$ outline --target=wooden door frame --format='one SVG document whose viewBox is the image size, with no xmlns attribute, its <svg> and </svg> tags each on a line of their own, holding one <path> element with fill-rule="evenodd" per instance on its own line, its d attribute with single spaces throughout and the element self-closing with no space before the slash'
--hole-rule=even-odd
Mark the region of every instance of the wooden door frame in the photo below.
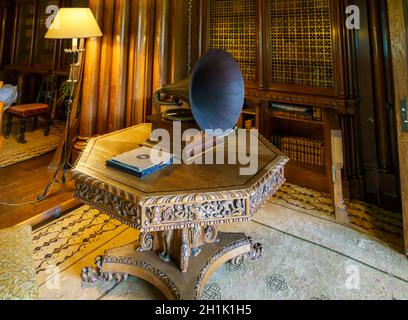
<svg viewBox="0 0 408 320">
<path fill-rule="evenodd" d="M 397 122 L 397 127 L 400 167 L 401 192 L 404 224 L 405 253 L 408 257 L 408 168 L 408 164 L 406 160 L 408 157 L 408 132 L 403 132 L 402 127 L 403 120 L 401 111 L 403 102 L 408 100 L 408 0 L 388 0 L 388 7 L 393 67 L 393 72 L 395 88 L 395 101 Z"/>
</svg>

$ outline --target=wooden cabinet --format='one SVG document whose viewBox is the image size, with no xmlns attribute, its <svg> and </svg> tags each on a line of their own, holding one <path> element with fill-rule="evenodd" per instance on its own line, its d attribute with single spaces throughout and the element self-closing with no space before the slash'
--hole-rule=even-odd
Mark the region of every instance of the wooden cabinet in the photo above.
<svg viewBox="0 0 408 320">
<path fill-rule="evenodd" d="M 198 46 L 201 54 L 210 48 L 223 48 L 234 56 L 242 69 L 246 84 L 246 99 L 253 106 L 249 112 L 257 111 L 256 117 L 252 117 L 263 135 L 269 139 L 278 134 L 296 138 L 317 139 L 330 144 L 329 134 L 332 129 L 324 120 L 316 122 L 309 119 L 304 121 L 290 117 L 276 116 L 269 106 L 273 104 L 311 108 L 320 108 L 322 114 L 333 111 L 335 120 L 342 130 L 344 147 L 344 164 L 343 177 L 346 197 L 363 200 L 394 210 L 399 208 L 399 199 L 395 129 L 395 110 L 392 105 L 392 91 L 393 81 L 390 77 L 390 49 L 386 0 L 357 0 L 352 3 L 359 6 L 361 13 L 361 29 L 357 32 L 346 28 L 346 8 L 350 1 L 343 0 L 201 0 L 196 10 L 200 27 Z M 301 164 L 293 159 L 287 167 L 287 174 L 291 182 L 324 191 L 330 188 L 331 173 L 326 168 Z M 249 115 L 244 114 L 240 125 L 244 127 Z"/>
<path fill-rule="evenodd" d="M 260 51 L 261 53 L 259 33 L 261 27 L 258 18 L 261 14 L 260 1 L 256 0 L 231 0 L 223 1 L 212 0 L 203 2 L 203 10 L 206 14 L 204 21 L 204 45 L 205 51 L 210 48 L 221 48 L 232 54 L 240 66 L 247 87 L 258 87 L 262 77 L 262 72 L 258 67 L 260 63 Z"/>
<path fill-rule="evenodd" d="M 353 113 L 353 102 L 347 100 L 344 90 L 342 49 L 339 29 L 342 6 L 335 0 L 306 0 L 302 1 L 272 0 L 202 0 L 203 24 L 203 52 L 210 48 L 222 48 L 231 53 L 240 65 L 246 84 L 246 96 L 251 108 L 243 113 L 240 123 L 241 127 L 257 126 L 266 138 L 276 143 L 282 139 L 294 144 L 287 148 L 292 160 L 287 169 L 288 181 L 330 193 L 332 177 L 323 158 L 311 153 L 325 144 L 325 138 L 331 130 L 324 122 L 322 115 L 327 107 L 339 113 Z M 305 109 L 305 117 L 298 117 L 296 112 L 276 112 L 274 106 Z M 313 150 L 304 155 L 300 154 L 304 144 L 311 144 Z M 318 109 L 321 118 L 315 119 L 313 114 Z"/>
<path fill-rule="evenodd" d="M 343 70 L 345 61 L 343 62 L 341 34 L 338 29 L 340 24 L 342 6 L 341 1 L 333 0 L 327 0 L 317 1 L 313 0 L 297 1 L 275 0 L 208 0 L 202 2 L 203 22 L 202 53 L 210 48 L 222 48 L 231 53 L 240 65 L 246 82 L 247 96 L 270 99 L 299 104 L 318 105 L 324 107 L 329 106 L 344 110 L 347 105 L 345 99 Z"/>
<path fill-rule="evenodd" d="M 265 4 L 264 25 L 264 33 L 265 88 L 278 91 L 297 92 L 309 94 L 317 94 L 326 96 L 337 97 L 342 86 L 341 82 L 337 81 L 340 71 L 337 56 L 340 51 L 338 35 L 335 28 L 339 25 L 337 10 L 339 1 L 326 0 L 320 1 L 310 0 L 298 1 L 276 0 L 267 0 Z"/>
</svg>

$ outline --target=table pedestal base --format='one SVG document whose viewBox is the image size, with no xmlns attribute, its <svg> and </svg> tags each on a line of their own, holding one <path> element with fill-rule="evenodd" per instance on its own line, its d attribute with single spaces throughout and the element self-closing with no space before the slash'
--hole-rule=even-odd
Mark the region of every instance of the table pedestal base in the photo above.
<svg viewBox="0 0 408 320">
<path fill-rule="evenodd" d="M 199 255 L 190 258 L 188 272 L 182 272 L 177 264 L 172 261 L 166 262 L 159 257 L 159 253 L 151 251 L 140 252 L 137 245 L 129 246 L 115 249 L 108 251 L 104 257 L 98 257 L 96 260 L 97 270 L 90 268 L 84 268 L 82 275 L 82 279 L 87 282 L 94 282 L 98 280 L 112 281 L 115 280 L 119 282 L 127 279 L 128 275 L 135 276 L 145 280 L 153 285 L 163 293 L 168 300 L 197 300 L 201 298 L 204 289 L 212 274 L 225 263 L 242 263 L 244 259 L 254 260 L 259 259 L 262 254 L 262 245 L 258 243 L 254 244 L 251 239 L 242 234 L 223 233 L 219 233 L 218 236 L 219 241 L 203 246 Z"/>
</svg>

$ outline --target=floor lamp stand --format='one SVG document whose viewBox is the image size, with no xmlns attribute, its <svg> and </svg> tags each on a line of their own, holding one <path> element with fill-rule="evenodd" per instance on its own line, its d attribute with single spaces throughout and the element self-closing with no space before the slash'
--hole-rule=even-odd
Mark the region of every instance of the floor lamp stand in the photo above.
<svg viewBox="0 0 408 320">
<path fill-rule="evenodd" d="M 73 167 L 70 162 L 71 148 L 71 124 L 74 100 L 75 100 L 75 85 L 77 81 L 75 78 L 75 70 L 78 66 L 78 57 L 80 53 L 84 53 L 86 51 L 83 49 L 72 48 L 74 49 L 65 49 L 65 52 L 69 54 L 71 62 L 70 67 L 70 71 L 69 78 L 67 81 L 70 85 L 69 96 L 65 103 L 66 105 L 66 114 L 67 118 L 65 126 L 64 148 L 63 152 L 63 156 L 58 166 L 54 172 L 53 178 L 49 182 L 46 187 L 44 191 L 41 195 L 36 198 L 41 201 L 47 198 L 50 192 L 52 187 L 56 182 L 59 183 L 65 184 L 67 172 Z M 61 181 L 57 180 L 60 173 L 62 172 Z"/>
</svg>

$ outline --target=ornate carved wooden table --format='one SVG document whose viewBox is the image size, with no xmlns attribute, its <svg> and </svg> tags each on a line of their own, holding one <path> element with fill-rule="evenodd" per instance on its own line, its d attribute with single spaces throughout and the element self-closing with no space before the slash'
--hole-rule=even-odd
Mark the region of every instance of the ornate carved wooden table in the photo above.
<svg viewBox="0 0 408 320">
<path fill-rule="evenodd" d="M 135 127 L 90 140 L 73 171 L 76 187 L 75 197 L 83 202 L 140 231 L 140 236 L 132 246 L 114 249 L 107 252 L 104 257 L 97 258 L 96 262 L 98 269 L 84 268 L 82 276 L 85 281 L 94 281 L 99 279 L 120 281 L 130 275 L 139 277 L 153 284 L 169 299 L 199 299 L 206 284 L 212 273 L 226 262 L 235 263 L 244 259 L 256 260 L 262 253 L 262 245 L 255 243 L 243 234 L 222 233 L 217 231 L 217 225 L 250 221 L 258 207 L 284 183 L 284 167 L 288 160 L 281 152 L 263 138 L 259 136 L 259 170 L 254 176 L 240 176 L 240 165 L 174 165 L 143 179 L 139 179 L 106 167 L 105 161 L 117 155 L 136 148 L 150 137 L 151 125 L 142 125 Z"/>
</svg>

